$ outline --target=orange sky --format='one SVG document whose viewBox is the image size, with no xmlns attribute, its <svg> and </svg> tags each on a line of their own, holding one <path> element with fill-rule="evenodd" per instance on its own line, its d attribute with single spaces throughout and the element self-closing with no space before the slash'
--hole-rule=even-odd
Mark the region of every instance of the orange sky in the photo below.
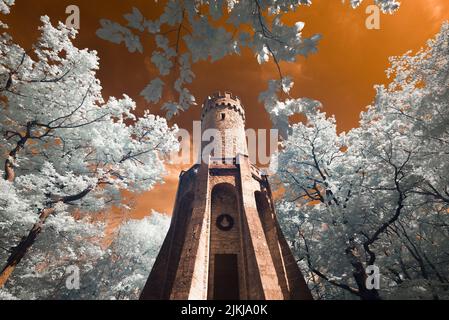
<svg viewBox="0 0 449 320">
<path fill-rule="evenodd" d="M 283 72 L 292 76 L 296 84 L 290 95 L 294 97 L 306 96 L 321 101 L 328 113 L 336 115 L 339 130 L 348 130 L 357 125 L 359 113 L 371 102 L 374 96 L 373 85 L 387 82 L 384 71 L 388 65 L 388 57 L 419 48 L 438 31 L 442 22 L 449 19 L 449 0 L 403 0 L 401 8 L 395 15 L 381 15 L 381 30 L 369 30 L 365 28 L 365 9 L 370 0 L 356 10 L 351 10 L 347 4 L 343 5 L 341 0 L 313 0 L 312 7 L 303 7 L 296 13 L 289 16 L 287 21 L 304 21 L 306 25 L 304 31 L 305 35 L 320 33 L 323 37 L 319 45 L 317 53 L 306 58 L 300 58 L 296 64 L 282 64 Z M 81 13 L 81 28 L 76 43 L 78 47 L 86 47 L 99 51 L 101 69 L 98 75 L 102 82 L 105 96 L 128 94 L 138 102 L 138 113 L 149 107 L 138 94 L 156 73 L 149 62 L 151 43 L 145 43 L 145 54 L 129 53 L 123 45 L 116 45 L 99 39 L 95 34 L 101 18 L 124 22 L 122 14 L 130 12 L 133 6 L 137 7 L 149 18 L 157 16 L 163 6 L 150 0 L 41 0 L 37 1 L 17 0 L 11 15 L 4 19 L 10 26 L 10 32 L 22 46 L 29 47 L 38 34 L 37 29 L 40 15 L 49 15 L 52 21 L 65 20 L 65 8 L 71 4 L 79 5 Z M 248 51 L 241 56 L 228 57 L 216 63 L 201 63 L 194 66 L 196 78 L 190 89 L 200 102 L 209 94 L 217 90 L 230 91 L 242 98 L 247 114 L 247 128 L 270 128 L 270 121 L 258 99 L 259 92 L 265 90 L 267 80 L 277 78 L 277 70 L 273 64 L 260 66 Z M 175 196 L 180 167 L 171 167 L 166 183 L 147 193 L 131 196 L 134 208 L 130 216 L 141 217 L 150 213 L 152 209 L 162 212 L 171 213 Z M 200 106 L 198 106 L 172 120 L 188 130 L 192 128 L 192 120 L 199 120 Z M 150 106 L 152 113 L 159 113 L 158 106 Z"/>
</svg>

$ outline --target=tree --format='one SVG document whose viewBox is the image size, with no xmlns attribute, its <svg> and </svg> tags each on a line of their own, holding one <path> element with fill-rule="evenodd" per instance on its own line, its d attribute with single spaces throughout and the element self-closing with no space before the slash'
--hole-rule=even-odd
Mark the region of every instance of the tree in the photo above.
<svg viewBox="0 0 449 320">
<path fill-rule="evenodd" d="M 120 226 L 114 234 L 112 243 L 99 246 L 96 239 L 103 241 L 101 225 L 96 225 L 91 222 L 82 223 L 65 218 L 60 221 L 59 228 L 50 228 L 46 223 L 46 230 L 39 238 L 32 250 L 32 254 L 28 255 L 17 269 L 14 277 L 10 280 L 7 291 L 0 291 L 0 299 L 46 299 L 107 300 L 111 299 L 130 300 L 138 299 L 140 292 L 143 287 L 161 246 L 169 226 L 170 220 L 169 215 L 152 212 L 151 215 L 140 220 L 128 220 Z M 79 288 L 67 288 L 66 281 L 71 276 L 69 266 L 79 269 Z M 51 244 L 51 250 L 47 247 Z"/>
<path fill-rule="evenodd" d="M 3 135 L 0 145 L 0 154 L 6 155 L 3 187 L 11 190 L 1 209 L 2 227 L 25 219 L 30 230 L 12 250 L 0 275 L 0 287 L 2 287 L 43 229 L 48 220 L 78 211 L 95 212 L 114 204 L 120 204 L 121 190 L 140 191 L 151 189 L 155 184 L 162 181 L 161 176 L 164 172 L 164 155 L 177 150 L 176 127 L 169 128 L 165 119 L 152 115 L 147 111 L 139 119 L 132 113 L 136 105 L 127 95 L 121 99 L 111 98 L 106 102 L 102 99 L 100 82 L 96 77 L 98 58 L 95 51 L 81 50 L 73 46 L 72 41 L 76 34 L 76 30 L 68 29 L 61 22 L 56 29 L 50 23 L 48 17 L 43 17 L 40 37 L 31 50 L 26 50 L 17 45 L 6 32 L 0 36 L 0 53 L 1 97 L 0 122 Z M 25 215 L 14 213 L 12 206 L 19 206 Z"/>
<path fill-rule="evenodd" d="M 285 192 L 285 197 L 278 205 L 282 224 L 301 262 L 309 271 L 309 282 L 318 298 L 337 298 L 357 296 L 363 299 L 394 298 L 427 298 L 440 299 L 449 297 L 448 240 L 449 181 L 447 177 L 449 148 L 448 94 L 449 84 L 449 24 L 442 25 L 440 33 L 415 55 L 408 54 L 391 59 L 392 65 L 387 74 L 394 79 L 388 86 L 377 86 L 376 102 L 361 114 L 360 126 L 347 133 L 337 134 L 334 118 L 329 118 L 317 109 L 304 109 L 308 122 L 295 124 L 290 127 L 291 134 L 283 144 L 284 149 L 279 153 L 279 171 L 276 182 Z M 378 290 L 366 288 L 366 267 L 376 264 L 381 270 L 382 287 Z"/>
<path fill-rule="evenodd" d="M 149 274 L 159 252 L 168 230 L 170 223 L 170 217 L 165 214 L 161 214 L 153 211 L 151 215 L 141 220 L 130 220 L 121 226 L 118 233 L 109 249 L 105 261 L 101 263 L 99 268 L 95 268 L 96 272 L 101 271 L 110 275 L 98 277 L 96 275 L 93 279 L 103 279 L 97 289 L 99 299 L 138 299 L 141 291 L 145 284 Z"/>
<path fill-rule="evenodd" d="M 22 289 L 38 280 L 43 289 L 39 292 L 32 291 L 31 298 L 72 296 L 61 290 L 62 282 L 52 288 L 53 280 L 64 278 L 64 266 L 71 263 L 82 264 L 84 275 L 104 271 L 121 256 L 135 260 L 138 255 L 130 252 L 118 239 L 109 250 L 102 250 L 96 238 L 101 235 L 102 225 L 92 224 L 92 213 L 114 204 L 120 205 L 121 190 L 140 191 L 149 189 L 162 178 L 164 160 L 159 156 L 176 149 L 175 128 L 169 128 L 165 120 L 147 113 L 138 119 L 133 113 L 136 104 L 129 98 L 103 100 L 100 83 L 96 76 L 99 62 L 95 52 L 77 49 L 71 42 L 76 33 L 61 24 L 55 29 L 44 16 L 41 36 L 32 49 L 24 50 L 5 32 L 0 37 L 0 84 L 1 96 L 0 120 L 3 136 L 0 142 L 0 154 L 5 155 L 3 179 L 0 186 L 5 193 L 0 195 L 0 243 L 7 263 L 0 275 L 0 289 L 18 265 L 20 276 L 15 279 L 11 294 L 0 292 L 2 298 L 24 297 Z M 320 37 L 302 38 L 303 22 L 285 26 L 281 15 L 311 4 L 311 0 L 199 1 L 169 1 L 164 4 L 164 13 L 156 20 L 150 21 L 137 9 L 126 15 L 127 27 L 104 19 L 97 36 L 116 43 L 125 43 L 130 51 L 142 51 L 142 37 L 146 34 L 153 38 L 157 48 L 152 54 L 152 60 L 160 73 L 141 93 L 151 103 L 159 102 L 170 74 L 177 73 L 177 80 L 170 84 L 178 94 L 178 101 L 167 101 L 163 106 L 169 117 L 189 108 L 196 100 L 186 87 L 195 79 L 190 66 L 201 60 L 215 61 L 231 54 L 238 54 L 243 50 L 251 50 L 261 64 L 273 60 L 279 72 L 279 79 L 270 81 L 268 91 L 260 95 L 276 126 L 285 129 L 284 138 L 296 131 L 288 126 L 288 116 L 298 112 L 309 112 L 324 124 L 329 120 L 315 111 L 320 103 L 309 99 L 291 99 L 281 102 L 278 96 L 289 91 L 294 82 L 280 68 L 280 62 L 294 62 L 298 56 L 314 53 Z M 343 144 L 344 138 L 332 133 L 338 139 L 330 144 L 339 153 L 335 165 L 329 166 L 329 173 L 344 166 L 348 176 L 335 174 L 335 179 L 317 186 L 328 201 L 323 208 L 312 206 L 318 215 L 327 209 L 344 213 L 346 208 L 338 206 L 335 202 L 352 188 L 351 184 L 338 194 L 332 183 L 339 184 L 338 176 L 356 185 L 359 175 L 350 170 L 348 154 L 361 162 L 360 154 Z M 129 278 L 129 266 L 125 264 L 116 270 L 120 276 L 119 284 L 112 293 L 102 287 L 93 289 L 97 296 L 123 298 L 124 292 L 132 298 L 142 278 Z M 342 253 L 343 257 L 352 257 L 358 268 L 364 262 L 357 257 L 357 250 L 367 250 L 355 242 L 348 253 Z M 400 6 L 396 0 L 374 0 L 386 12 L 393 12 Z M 309 237 L 308 246 L 325 244 L 309 233 L 315 226 L 307 220 L 307 227 L 301 234 Z M 326 276 L 317 286 L 342 284 L 353 281 L 348 275 L 343 280 Z M 366 275 L 359 271 L 356 289 L 348 286 L 350 293 L 360 295 L 365 288 L 359 282 Z M 417 243 L 410 235 L 415 231 L 413 223 L 401 233 L 405 243 L 407 235 L 416 247 Z M 0 0 L 0 11 L 7 14 L 14 0 Z M 327 236 L 329 243 L 344 232 L 351 232 L 351 227 L 345 227 Z M 375 236 L 380 218 L 367 227 L 368 234 Z M 310 267 L 323 261 L 306 254 Z M 417 259 L 410 252 L 405 258 L 420 262 L 424 257 Z M 348 262 L 344 267 L 349 273 L 356 267 Z M 360 6 L 361 0 L 350 0 L 352 7 Z M 418 192 L 436 193 L 431 187 Z M 87 215 L 86 219 L 73 218 L 80 213 Z M 376 262 L 386 257 L 376 252 Z M 444 196 L 444 184 L 436 191 Z M 143 230 L 137 224 L 128 230 Z M 438 255 L 428 258 L 440 263 Z M 351 208 L 357 207 L 350 196 Z M 398 241 L 399 237 L 391 237 L 389 241 Z M 335 241 L 335 252 L 341 249 Z M 365 204 L 370 195 L 364 193 Z M 323 254 L 313 248 L 309 252 Z M 409 276 L 421 280 L 419 274 Z M 444 242 L 446 238 L 440 235 L 439 241 Z M 297 207 L 291 207 L 291 212 L 297 212 Z M 429 287 L 433 285 L 431 272 Z M 373 252 L 373 243 L 367 246 Z M 423 246 L 418 252 L 427 252 Z M 43 263 L 43 273 L 38 270 Z M 285 223 L 288 228 L 296 225 Z M 304 256 L 301 246 L 299 253 Z"/>
<path fill-rule="evenodd" d="M 153 211 L 150 216 L 140 220 L 127 220 L 118 230 L 111 245 L 105 251 L 101 258 L 91 261 L 92 267 L 89 271 L 83 274 L 84 278 L 80 290 L 66 291 L 59 298 L 80 299 L 107 299 L 134 300 L 139 298 L 140 292 L 144 286 L 168 230 L 170 222 L 170 217 L 165 214 L 161 214 Z"/>
<path fill-rule="evenodd" d="M 95 262 L 103 258 L 106 253 L 104 241 L 105 227 L 103 223 L 92 221 L 92 217 L 88 215 L 82 219 L 73 217 L 70 213 L 60 214 L 50 217 L 46 222 L 42 232 L 16 268 L 6 284 L 0 292 L 6 293 L 18 299 L 34 300 L 39 299 L 59 299 L 65 297 L 68 292 L 79 291 L 67 285 L 71 278 L 76 274 L 82 286 L 87 279 L 86 275 L 90 273 L 95 266 Z M 14 241 L 21 231 L 24 235 L 29 231 L 15 223 L 10 233 Z M 8 257 L 8 252 L 0 252 L 1 261 L 5 261 Z M 11 241 L 12 245 L 18 242 Z"/>
<path fill-rule="evenodd" d="M 279 73 L 279 79 L 270 81 L 269 88 L 272 97 L 272 90 L 288 93 L 293 84 L 292 80 L 281 71 L 280 62 L 295 62 L 298 56 L 306 56 L 317 51 L 316 45 L 321 38 L 318 34 L 306 39 L 301 35 L 305 24 L 299 21 L 292 25 L 286 25 L 281 16 L 300 9 L 301 6 L 313 4 L 311 0 L 257 0 L 245 1 L 227 0 L 189 1 L 169 0 L 162 4 L 164 13 L 155 20 L 147 19 L 138 8 L 133 8 L 132 12 L 124 15 L 127 22 L 127 26 L 105 19 L 100 21 L 101 27 L 96 34 L 101 38 L 119 44 L 124 43 L 130 52 L 143 52 L 142 42 L 147 42 L 146 36 L 152 38 L 156 48 L 151 54 L 151 60 L 160 73 L 140 92 L 148 102 L 159 103 L 170 76 L 174 75 L 177 79 L 169 84 L 169 89 L 173 88 L 178 97 L 177 101 L 165 101 L 162 106 L 169 117 L 186 110 L 191 106 L 196 104 L 196 100 L 187 87 L 194 79 L 194 74 L 191 69 L 192 64 L 202 61 L 214 62 L 230 55 L 241 54 L 242 50 L 251 50 L 260 65 L 273 60 Z M 399 2 L 395 0 L 374 0 L 385 13 L 394 13 L 399 7 Z M 277 125 L 276 117 L 271 100 L 263 99 L 267 110 Z M 361 4 L 363 0 L 350 0 L 350 5 L 355 8 Z"/>
</svg>

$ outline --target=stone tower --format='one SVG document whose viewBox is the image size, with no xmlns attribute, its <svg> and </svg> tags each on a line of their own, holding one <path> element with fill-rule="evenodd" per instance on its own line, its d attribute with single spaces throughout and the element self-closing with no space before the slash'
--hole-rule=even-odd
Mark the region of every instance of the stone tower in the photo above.
<svg viewBox="0 0 449 320">
<path fill-rule="evenodd" d="M 222 134 L 221 157 L 216 157 L 213 152 L 189 170 L 181 173 L 171 225 L 165 240 L 141 295 L 140 299 L 193 299 L 197 300 L 212 299 L 218 300 L 225 299 L 243 300 L 312 299 L 311 294 L 277 222 L 268 177 L 249 161 L 245 133 L 245 113 L 239 99 L 228 93 L 223 94 L 217 93 L 204 102 L 201 117 L 203 134 L 207 129 L 216 129 Z M 207 142 L 200 149 L 205 150 Z"/>
</svg>

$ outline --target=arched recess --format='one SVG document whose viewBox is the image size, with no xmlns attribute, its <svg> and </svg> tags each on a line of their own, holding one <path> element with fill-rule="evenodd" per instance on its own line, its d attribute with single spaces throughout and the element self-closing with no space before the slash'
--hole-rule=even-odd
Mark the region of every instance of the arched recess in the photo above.
<svg viewBox="0 0 449 320">
<path fill-rule="evenodd" d="M 211 244 L 209 278 L 209 299 L 220 300 L 236 300 L 240 299 L 240 287 L 241 279 L 239 271 L 240 258 L 240 243 L 238 201 L 237 193 L 235 188 L 232 184 L 226 183 L 220 183 L 213 187 L 211 194 Z"/>
<path fill-rule="evenodd" d="M 220 214 L 230 214 L 233 218 L 237 218 L 238 214 L 237 195 L 235 187 L 229 183 L 220 183 L 213 187 L 211 194 L 211 211 L 213 216 L 214 214 L 216 219 Z"/>
<path fill-rule="evenodd" d="M 282 253 L 280 252 L 279 241 L 277 230 L 276 226 L 277 224 L 270 205 L 268 196 L 266 191 L 257 191 L 254 193 L 256 204 L 257 209 L 261 221 L 270 253 L 273 260 L 279 284 L 283 293 L 284 297 L 286 297 L 289 295 L 285 275 L 284 269 L 282 263 Z"/>
<path fill-rule="evenodd" d="M 166 295 L 169 295 L 172 290 L 172 287 L 175 279 L 179 264 L 185 240 L 188 224 L 191 218 L 193 210 L 193 206 L 194 196 L 193 192 L 189 192 L 184 195 L 179 203 L 176 214 L 173 218 L 174 219 L 172 226 L 173 230 L 172 239 L 172 244 L 169 253 L 169 257 L 168 261 L 172 262 L 167 267 L 167 278 Z"/>
<path fill-rule="evenodd" d="M 270 216 L 270 211 L 271 211 L 267 196 L 266 196 L 265 192 L 257 191 L 256 190 L 254 194 L 257 208 L 257 210 L 261 219 L 262 223 L 264 223 L 264 219 L 266 221 Z"/>
</svg>

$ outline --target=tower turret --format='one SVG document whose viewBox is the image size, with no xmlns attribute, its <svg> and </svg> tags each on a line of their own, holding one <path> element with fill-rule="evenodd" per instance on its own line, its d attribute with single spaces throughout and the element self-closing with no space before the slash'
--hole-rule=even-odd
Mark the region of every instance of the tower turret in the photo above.
<svg viewBox="0 0 449 320">
<path fill-rule="evenodd" d="M 202 143 L 202 151 L 209 145 L 212 139 L 208 141 L 212 136 L 216 147 L 211 153 L 209 149 L 204 151 L 210 154 L 212 158 L 217 158 L 230 159 L 235 158 L 238 154 L 242 154 L 246 155 L 248 153 L 245 132 L 245 111 L 238 96 L 234 96 L 228 92 L 223 93 L 217 92 L 204 101 L 201 116 L 202 132 L 202 136 L 206 137 L 206 141 Z"/>
</svg>

